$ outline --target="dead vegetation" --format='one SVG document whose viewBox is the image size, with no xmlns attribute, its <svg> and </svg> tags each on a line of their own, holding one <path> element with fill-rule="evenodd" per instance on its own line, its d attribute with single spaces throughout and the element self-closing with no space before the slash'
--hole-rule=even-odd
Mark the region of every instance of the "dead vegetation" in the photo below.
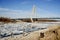
<svg viewBox="0 0 60 40">
<path fill-rule="evenodd" d="M 16 21 L 9 18 L 4 17 L 0 17 L 0 22 L 8 23 L 10 22 L 14 22 Z"/>
</svg>

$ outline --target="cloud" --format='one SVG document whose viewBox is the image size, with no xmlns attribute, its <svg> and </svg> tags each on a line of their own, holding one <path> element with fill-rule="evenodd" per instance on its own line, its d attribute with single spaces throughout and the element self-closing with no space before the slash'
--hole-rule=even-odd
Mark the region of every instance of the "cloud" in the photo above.
<svg viewBox="0 0 60 40">
<path fill-rule="evenodd" d="M 0 8 L 0 11 L 7 10 L 8 10 L 10 9 Z"/>
<path fill-rule="evenodd" d="M 32 10 L 15 10 L 4 8 L 0 8 L 0 16 L 8 17 L 15 18 L 30 18 L 32 13 Z M 43 17 L 60 17 L 60 16 L 55 13 L 53 13 L 49 11 L 42 9 L 38 7 L 36 9 L 36 13 L 31 17 L 38 17 L 36 18 L 40 17 L 38 18 Z"/>
<path fill-rule="evenodd" d="M 37 12 L 37 17 L 60 17 L 58 14 L 54 13 L 53 13 L 50 11 L 42 9 L 38 7 L 37 6 L 37 10 L 36 14 Z"/>
<path fill-rule="evenodd" d="M 54 1 L 52 0 L 42 0 L 45 1 Z"/>
<path fill-rule="evenodd" d="M 2 16 L 14 18 L 18 18 L 29 17 L 31 12 L 32 11 L 27 10 L 29 11 L 23 10 L 15 10 L 4 8 L 0 8 L 0 16 Z"/>
<path fill-rule="evenodd" d="M 0 8 L 0 11 L 8 11 L 15 12 L 19 12 L 23 10 L 15 10 L 4 8 Z"/>
<path fill-rule="evenodd" d="M 23 1 L 23 2 L 20 3 L 22 4 L 27 4 L 28 2 L 27 1 Z"/>
</svg>

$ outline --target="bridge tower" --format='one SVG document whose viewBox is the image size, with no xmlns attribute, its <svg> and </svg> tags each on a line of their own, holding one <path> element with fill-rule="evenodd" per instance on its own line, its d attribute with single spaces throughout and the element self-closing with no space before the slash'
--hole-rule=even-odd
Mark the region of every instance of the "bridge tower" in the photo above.
<svg viewBox="0 0 60 40">
<path fill-rule="evenodd" d="M 31 22 L 33 23 L 33 18 L 32 17 L 36 15 L 35 13 L 36 9 L 36 7 L 37 6 L 33 5 L 31 17 Z"/>
</svg>

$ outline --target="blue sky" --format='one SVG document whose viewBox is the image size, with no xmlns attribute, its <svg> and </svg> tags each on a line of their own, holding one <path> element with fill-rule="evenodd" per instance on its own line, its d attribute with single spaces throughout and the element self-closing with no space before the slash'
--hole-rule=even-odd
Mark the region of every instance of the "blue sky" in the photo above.
<svg viewBox="0 0 60 40">
<path fill-rule="evenodd" d="M 35 5 L 36 9 L 35 13 L 32 17 L 40 17 L 38 18 L 43 17 L 60 17 L 60 0 L 0 0 L 0 16 L 14 18 L 27 18 L 31 17 L 32 11 L 33 5 Z"/>
</svg>

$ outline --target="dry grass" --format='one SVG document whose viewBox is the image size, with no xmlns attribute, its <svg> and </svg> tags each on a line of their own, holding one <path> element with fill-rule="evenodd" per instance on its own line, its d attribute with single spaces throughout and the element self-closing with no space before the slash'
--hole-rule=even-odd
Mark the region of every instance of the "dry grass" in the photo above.
<svg viewBox="0 0 60 40">
<path fill-rule="evenodd" d="M 49 27 L 47 31 L 45 32 L 44 33 L 44 37 L 39 39 L 42 40 L 60 40 L 60 26 L 59 25 L 56 25 Z"/>
</svg>

